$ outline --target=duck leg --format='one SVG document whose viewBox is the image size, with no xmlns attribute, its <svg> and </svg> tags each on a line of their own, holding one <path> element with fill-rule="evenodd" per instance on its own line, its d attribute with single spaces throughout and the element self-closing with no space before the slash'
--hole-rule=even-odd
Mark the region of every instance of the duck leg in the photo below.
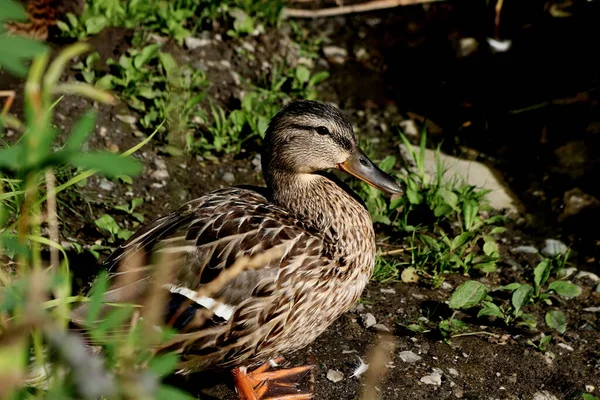
<svg viewBox="0 0 600 400">
<path fill-rule="evenodd" d="M 268 362 L 249 373 L 245 367 L 237 367 L 232 372 L 237 392 L 241 400 L 307 400 L 313 398 L 313 393 L 301 392 L 296 388 L 298 383 L 314 366 L 308 365 L 285 369 L 270 371 L 270 368 L 283 360 L 283 358 L 278 358 L 270 362 Z"/>
</svg>

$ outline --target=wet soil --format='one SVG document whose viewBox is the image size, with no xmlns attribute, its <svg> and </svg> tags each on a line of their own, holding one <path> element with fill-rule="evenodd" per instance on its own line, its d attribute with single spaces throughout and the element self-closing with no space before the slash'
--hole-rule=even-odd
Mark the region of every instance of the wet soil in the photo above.
<svg viewBox="0 0 600 400">
<path fill-rule="evenodd" d="M 442 143 L 446 152 L 469 156 L 497 168 L 524 205 L 524 212 L 500 239 L 503 260 L 498 273 L 478 278 L 491 287 L 524 280 L 538 260 L 510 251 L 520 245 L 542 246 L 546 238 L 560 239 L 575 249 L 570 266 L 600 274 L 600 236 L 593 228 L 600 220 L 596 209 L 565 216 L 565 193 L 576 188 L 590 196 L 599 197 L 600 104 L 597 89 L 599 65 L 590 39 L 597 37 L 598 2 L 585 3 L 571 19 L 550 18 L 532 4 L 508 15 L 502 37 L 513 39 L 512 52 L 493 54 L 486 41 L 493 19 L 488 8 L 452 1 L 424 6 L 404 7 L 372 13 L 298 22 L 318 36 L 326 36 L 328 45 L 346 49 L 348 54 L 341 64 L 322 56 L 316 64 L 332 73 L 319 94 L 322 100 L 335 102 L 353 118 L 358 136 L 371 142 L 378 159 L 396 151 L 399 140 L 392 126 L 398 121 L 425 116 L 436 125 L 430 133 L 430 145 Z M 560 399 L 577 398 L 586 387 L 595 386 L 595 396 L 600 392 L 600 341 L 598 313 L 582 309 L 600 306 L 599 283 L 584 277 L 575 281 L 584 291 L 577 299 L 560 300 L 560 309 L 566 313 L 569 329 L 565 335 L 555 335 L 545 354 L 526 344 L 528 339 L 539 339 L 539 334 L 493 326 L 486 330 L 505 336 L 501 340 L 484 334 L 453 338 L 449 343 L 434 335 L 415 335 L 402 328 L 424 316 L 433 319 L 450 316 L 445 300 L 464 277 L 450 276 L 447 289 L 433 289 L 429 284 L 370 283 L 358 306 L 338 320 L 308 348 L 288 358 L 291 363 L 315 362 L 314 383 L 317 399 L 358 399 L 365 386 L 364 376 L 352 377 L 361 359 L 369 362 L 369 355 L 383 337 L 391 336 L 394 344 L 375 389 L 381 399 L 531 399 L 544 390 Z M 194 156 L 173 156 L 162 152 L 164 143 L 155 139 L 134 155 L 144 163 L 144 171 L 131 185 L 94 176 L 81 187 L 64 192 L 60 210 L 61 240 L 88 245 L 107 237 L 93 225 L 93 220 L 108 212 L 127 229 L 135 230 L 140 225 L 111 207 L 140 196 L 145 200 L 140 210 L 148 220 L 166 214 L 184 202 L 218 188 L 236 184 L 263 184 L 253 147 L 235 156 L 223 156 L 214 161 Z M 190 51 L 168 43 L 177 59 L 204 69 L 211 84 L 208 94 L 225 107 L 235 105 L 243 89 L 231 72 L 256 82 L 272 67 L 272 56 L 291 58 L 285 24 L 281 31 L 269 30 L 260 36 L 242 39 L 257 49 L 251 59 L 238 51 L 243 42 L 210 34 L 211 45 Z M 87 109 L 95 107 L 99 118 L 88 148 L 126 150 L 144 139 L 135 135 L 136 126 L 120 120 L 117 115 L 137 115 L 123 104 L 112 108 L 66 96 L 56 107 L 57 125 L 66 129 Z M 227 373 L 209 377 L 199 374 L 178 382 L 203 398 L 235 399 Z M 132 31 L 109 28 L 89 41 L 104 59 L 121 55 L 131 46 Z M 77 277 L 77 287 L 84 289 L 95 272 L 96 259 L 74 255 L 71 264 Z M 0 71 L 0 88 L 22 92 L 22 83 Z M 470 56 L 461 55 L 460 38 L 473 37 L 480 45 Z M 361 318 L 370 312 L 388 332 L 365 327 Z M 424 383 L 421 379 L 434 373 L 439 367 L 440 385 Z M 342 381 L 332 382 L 326 377 L 330 368 L 344 373 Z M 414 363 L 403 361 L 400 352 L 411 351 L 421 358 Z M 482 321 L 467 315 L 460 315 L 477 332 Z M 544 311 L 540 308 L 531 311 L 542 327 Z M 22 108 L 19 97 L 11 112 L 20 115 Z M 69 71 L 65 79 L 74 79 L 76 71 Z M 153 173 L 167 169 L 168 176 Z"/>
</svg>

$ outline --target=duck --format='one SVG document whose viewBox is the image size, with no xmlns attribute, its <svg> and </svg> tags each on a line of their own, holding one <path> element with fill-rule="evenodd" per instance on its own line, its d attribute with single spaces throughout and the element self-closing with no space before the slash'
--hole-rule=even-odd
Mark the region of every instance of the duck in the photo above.
<svg viewBox="0 0 600 400">
<path fill-rule="evenodd" d="M 143 226 L 104 260 L 104 267 L 113 272 L 110 279 L 123 278 L 117 270 L 118 266 L 133 258 L 146 264 L 156 254 L 168 255 L 179 266 L 172 270 L 161 287 L 166 293 L 164 320 L 179 331 L 177 339 L 165 348 L 180 355 L 179 373 L 186 374 L 199 371 L 226 369 L 231 371 L 240 400 L 285 399 L 299 400 L 313 398 L 313 392 L 294 392 L 278 397 L 268 397 L 269 389 L 285 378 L 302 376 L 312 365 L 266 371 L 279 365 L 285 357 L 309 345 L 335 321 L 356 303 L 372 276 L 376 255 L 376 247 L 373 221 L 361 198 L 330 170 L 340 170 L 388 194 L 403 196 L 404 186 L 372 162 L 359 146 L 348 116 L 332 104 L 310 100 L 295 100 L 284 106 L 270 121 L 264 137 L 261 161 L 265 187 L 244 185 L 218 189 L 186 203 L 178 209 Z M 106 302 L 122 302 L 148 290 L 149 281 L 146 276 L 126 280 L 127 284 L 113 286 L 105 295 Z M 249 260 L 253 265 L 228 275 L 241 260 Z M 219 281 L 215 293 L 203 290 Z"/>
<path fill-rule="evenodd" d="M 76 15 L 81 15 L 86 6 L 86 0 L 23 0 L 19 2 L 24 6 L 27 17 L 27 21 L 9 21 L 4 24 L 4 28 L 11 34 L 30 38 L 35 40 L 44 41 L 48 40 L 51 28 L 56 25 L 58 21 L 64 20 L 68 13 Z"/>
</svg>

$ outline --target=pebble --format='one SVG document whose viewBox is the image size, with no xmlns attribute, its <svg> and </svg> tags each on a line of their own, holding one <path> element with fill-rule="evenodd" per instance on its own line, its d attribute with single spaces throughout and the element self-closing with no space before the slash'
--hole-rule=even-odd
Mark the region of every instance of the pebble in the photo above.
<svg viewBox="0 0 600 400">
<path fill-rule="evenodd" d="M 222 180 L 228 183 L 232 183 L 235 182 L 235 177 L 233 173 L 229 172 L 225 172 L 222 177 Z"/>
<path fill-rule="evenodd" d="M 442 382 L 441 380 L 442 376 L 439 372 L 436 371 L 429 375 L 423 376 L 420 380 L 421 382 L 425 384 L 432 385 L 441 386 Z"/>
<path fill-rule="evenodd" d="M 151 178 L 153 178 L 155 180 L 164 180 L 168 178 L 169 176 L 169 174 L 167 170 L 156 170 L 151 173 Z"/>
<path fill-rule="evenodd" d="M 131 115 L 123 115 L 117 114 L 116 117 L 119 120 L 126 123 L 131 124 L 135 124 L 137 121 L 135 117 Z"/>
<path fill-rule="evenodd" d="M 377 331 L 382 332 L 391 332 L 391 331 L 388 327 L 383 324 L 379 323 L 375 324 L 371 327 Z"/>
<path fill-rule="evenodd" d="M 242 47 L 246 50 L 251 53 L 254 53 L 256 50 L 254 45 L 248 42 L 243 42 L 242 45 Z"/>
<path fill-rule="evenodd" d="M 372 313 L 361 314 L 361 321 L 364 327 L 368 329 L 369 328 L 373 326 L 377 323 L 376 319 Z"/>
<path fill-rule="evenodd" d="M 337 46 L 326 46 L 322 49 L 325 56 L 329 61 L 337 63 L 342 64 L 346 61 L 348 54 L 347 50 L 341 47 Z"/>
<path fill-rule="evenodd" d="M 459 399 L 463 397 L 464 395 L 464 390 L 458 386 L 454 388 L 453 391 L 454 396 Z"/>
<path fill-rule="evenodd" d="M 381 293 L 388 294 L 396 294 L 396 293 L 395 289 L 391 288 L 381 288 L 380 291 Z"/>
<path fill-rule="evenodd" d="M 558 343 L 558 346 L 567 350 L 571 351 L 575 350 L 570 345 L 563 343 Z"/>
<path fill-rule="evenodd" d="M 336 383 L 342 381 L 344 378 L 344 374 L 341 372 L 337 370 L 329 369 L 326 376 L 328 380 L 333 382 Z"/>
<path fill-rule="evenodd" d="M 454 368 L 449 368 L 448 370 L 449 374 L 455 377 L 458 377 L 459 375 L 458 371 Z"/>
<path fill-rule="evenodd" d="M 513 252 L 516 253 L 537 254 L 538 253 L 538 249 L 536 247 L 532 246 L 519 246 L 510 250 Z"/>
<path fill-rule="evenodd" d="M 575 277 L 575 279 L 578 279 L 587 278 L 594 282 L 598 282 L 600 281 L 600 277 L 597 275 L 593 273 L 586 271 L 580 271 Z"/>
<path fill-rule="evenodd" d="M 441 284 L 440 288 L 443 290 L 452 290 L 453 288 L 453 286 L 449 283 L 445 281 Z"/>
<path fill-rule="evenodd" d="M 541 251 L 542 255 L 549 257 L 553 257 L 565 252 L 567 250 L 567 246 L 562 242 L 558 240 L 552 239 L 546 239 L 545 245 Z"/>
<path fill-rule="evenodd" d="M 586 392 L 591 393 L 595 390 L 595 387 L 592 385 L 586 385 L 585 388 Z"/>
<path fill-rule="evenodd" d="M 600 312 L 600 307 L 586 307 L 588 308 L 583 308 L 582 312 L 583 311 L 588 312 Z"/>
<path fill-rule="evenodd" d="M 407 363 L 413 363 L 417 362 L 423 358 L 411 351 L 403 351 L 399 353 L 399 356 L 401 360 Z"/>
<path fill-rule="evenodd" d="M 185 38 L 184 42 L 187 48 L 192 50 L 200 47 L 204 47 L 210 44 L 211 40 L 210 39 L 202 38 L 186 37 L 188 38 Z"/>
<path fill-rule="evenodd" d="M 550 393 L 549 391 L 539 391 L 541 392 L 536 392 L 533 397 L 533 400 L 558 400 L 558 398 Z"/>
<path fill-rule="evenodd" d="M 107 191 L 111 191 L 114 190 L 115 186 L 115 184 L 105 179 L 101 179 L 99 185 L 100 188 Z"/>
<path fill-rule="evenodd" d="M 399 121 L 399 125 L 403 132 L 405 136 L 410 137 L 418 137 L 419 134 L 419 130 L 417 126 L 415 121 L 410 119 Z"/>
</svg>

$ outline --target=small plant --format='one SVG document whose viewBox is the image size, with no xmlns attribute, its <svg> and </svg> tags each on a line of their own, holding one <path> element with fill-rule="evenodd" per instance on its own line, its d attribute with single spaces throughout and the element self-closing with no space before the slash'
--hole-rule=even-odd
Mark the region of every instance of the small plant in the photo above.
<svg viewBox="0 0 600 400">
<path fill-rule="evenodd" d="M 131 204 L 126 204 L 114 206 L 113 209 L 125 212 L 126 213 L 134 218 L 139 222 L 144 223 L 144 216 L 140 213 L 135 211 L 136 208 L 143 204 L 144 200 L 138 197 L 131 200 Z"/>
<path fill-rule="evenodd" d="M 134 233 L 126 229 L 122 229 L 114 219 L 114 218 L 106 213 L 99 218 L 94 221 L 95 225 L 101 229 L 102 229 L 110 233 L 109 243 L 114 243 L 116 239 L 126 240 Z"/>
<path fill-rule="evenodd" d="M 134 109 L 143 114 L 139 125 L 148 130 L 152 130 L 162 121 L 166 119 L 174 131 L 189 129 L 191 116 L 196 107 L 205 97 L 204 90 L 208 84 L 204 74 L 199 70 L 193 70 L 187 67 L 179 68 L 171 55 L 160 51 L 160 46 L 156 44 L 146 46 L 142 50 L 131 49 L 117 61 L 111 59 L 107 62 L 112 68 L 112 72 L 99 79 L 96 85 L 102 88 L 118 91 L 123 99 Z"/>
<path fill-rule="evenodd" d="M 542 335 L 537 343 L 536 344 L 533 340 L 529 340 L 528 339 L 527 344 L 542 352 L 545 352 L 547 348 L 547 345 L 551 342 L 552 338 L 552 336 L 542 334 Z"/>
</svg>

